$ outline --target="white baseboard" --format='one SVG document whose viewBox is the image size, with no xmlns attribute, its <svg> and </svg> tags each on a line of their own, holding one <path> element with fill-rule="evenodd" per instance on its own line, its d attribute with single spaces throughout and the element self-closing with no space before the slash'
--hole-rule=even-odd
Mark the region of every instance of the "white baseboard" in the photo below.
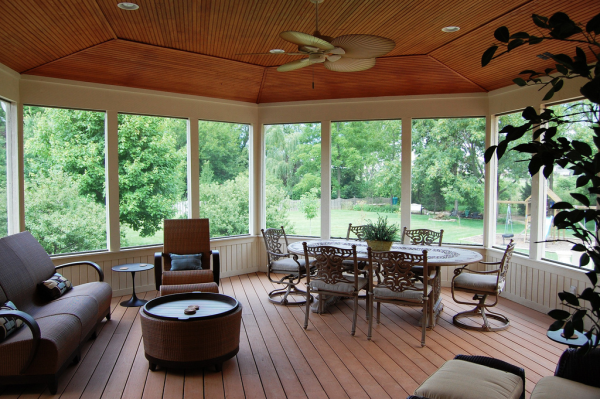
<svg viewBox="0 0 600 399">
<path fill-rule="evenodd" d="M 547 314 L 551 309 L 548 307 L 532 301 L 527 299 L 525 299 L 513 294 L 504 292 L 500 295 L 502 297 L 530 308 L 545 314 Z"/>
</svg>

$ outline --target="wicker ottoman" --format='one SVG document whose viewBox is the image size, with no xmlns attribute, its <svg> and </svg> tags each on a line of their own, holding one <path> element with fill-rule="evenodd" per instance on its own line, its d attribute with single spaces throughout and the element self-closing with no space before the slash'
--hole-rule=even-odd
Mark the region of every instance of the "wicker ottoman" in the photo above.
<svg viewBox="0 0 600 399">
<path fill-rule="evenodd" d="M 145 354 L 149 362 L 149 369 L 154 371 L 157 365 L 172 368 L 190 368 L 214 365 L 219 372 L 223 362 L 236 355 L 239 349 L 239 343 L 242 307 L 234 298 L 222 294 L 193 292 L 189 293 L 175 294 L 156 298 L 148 302 L 140 311 L 141 323 Z M 184 314 L 184 310 L 192 304 L 200 307 L 195 314 L 190 315 Z"/>
</svg>

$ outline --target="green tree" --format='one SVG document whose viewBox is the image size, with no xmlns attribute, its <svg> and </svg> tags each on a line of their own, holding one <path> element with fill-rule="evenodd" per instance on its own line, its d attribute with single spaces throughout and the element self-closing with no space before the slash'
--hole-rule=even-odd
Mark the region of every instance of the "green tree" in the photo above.
<svg viewBox="0 0 600 399">
<path fill-rule="evenodd" d="M 249 181 L 247 172 L 239 175 L 234 179 L 228 180 L 221 184 L 217 182 L 200 182 L 200 217 L 210 219 L 210 223 L 211 237 L 215 237 L 235 235 L 248 234 L 249 230 Z"/>
<path fill-rule="evenodd" d="M 60 171 L 52 170 L 46 175 L 39 176 L 34 180 L 26 180 L 25 192 L 28 203 L 25 219 L 26 227 L 38 240 L 48 253 L 53 254 L 75 252 L 106 247 L 106 218 L 104 207 L 99 204 L 90 196 L 81 195 L 79 184 L 73 177 L 66 173 Z"/>
<path fill-rule="evenodd" d="M 413 185 L 414 201 L 422 204 L 429 209 L 454 209 L 458 203 L 473 211 L 481 211 L 483 207 L 484 165 L 483 160 L 485 133 L 485 118 L 454 118 L 452 119 L 434 119 L 414 120 L 413 125 L 413 152 L 417 155 L 413 164 Z"/>
<path fill-rule="evenodd" d="M 205 165 L 210 165 L 214 175 L 214 180 L 220 183 L 236 178 L 241 173 L 248 172 L 248 167 L 249 155 L 248 151 L 249 135 L 250 130 L 249 125 L 206 121 L 199 121 L 199 142 L 201 174 Z"/>
<path fill-rule="evenodd" d="M 300 207 L 306 219 L 309 220 L 309 235 L 311 234 L 312 224 L 312 220 L 318 215 L 319 205 L 319 190 L 316 188 L 311 188 L 309 191 L 303 194 L 300 199 Z"/>
<path fill-rule="evenodd" d="M 152 236 L 161 228 L 164 219 L 173 217 L 175 213 L 174 205 L 186 197 L 186 154 L 185 139 L 187 126 L 186 121 L 177 119 L 121 114 L 119 118 L 119 175 L 120 221 L 130 226 L 143 237 Z"/>
</svg>

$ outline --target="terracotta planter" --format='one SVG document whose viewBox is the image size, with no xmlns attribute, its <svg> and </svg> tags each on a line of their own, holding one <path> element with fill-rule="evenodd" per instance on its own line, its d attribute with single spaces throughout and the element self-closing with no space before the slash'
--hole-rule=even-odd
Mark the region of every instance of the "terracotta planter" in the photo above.
<svg viewBox="0 0 600 399">
<path fill-rule="evenodd" d="M 369 247 L 374 251 L 390 251 L 393 243 L 392 241 L 378 241 L 366 240 Z"/>
</svg>

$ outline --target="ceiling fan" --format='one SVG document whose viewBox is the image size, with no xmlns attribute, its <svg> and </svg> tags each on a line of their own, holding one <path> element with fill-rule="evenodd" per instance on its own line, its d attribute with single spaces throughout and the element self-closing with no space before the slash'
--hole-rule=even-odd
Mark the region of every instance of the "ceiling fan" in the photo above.
<svg viewBox="0 0 600 399">
<path fill-rule="evenodd" d="M 271 54 L 304 55 L 309 57 L 289 62 L 276 68 L 280 72 L 287 72 L 306 67 L 318 63 L 323 63 L 326 69 L 337 72 L 357 72 L 372 68 L 376 62 L 376 58 L 385 55 L 394 49 L 395 44 L 393 40 L 375 35 L 355 34 L 345 35 L 335 38 L 324 36 L 319 32 L 318 7 L 324 0 L 308 0 L 315 4 L 316 16 L 316 29 L 313 35 L 295 31 L 286 31 L 279 34 L 281 38 L 298 46 L 298 52 L 286 52 L 282 50 L 272 50 L 268 53 L 250 53 L 254 54 Z"/>
</svg>

